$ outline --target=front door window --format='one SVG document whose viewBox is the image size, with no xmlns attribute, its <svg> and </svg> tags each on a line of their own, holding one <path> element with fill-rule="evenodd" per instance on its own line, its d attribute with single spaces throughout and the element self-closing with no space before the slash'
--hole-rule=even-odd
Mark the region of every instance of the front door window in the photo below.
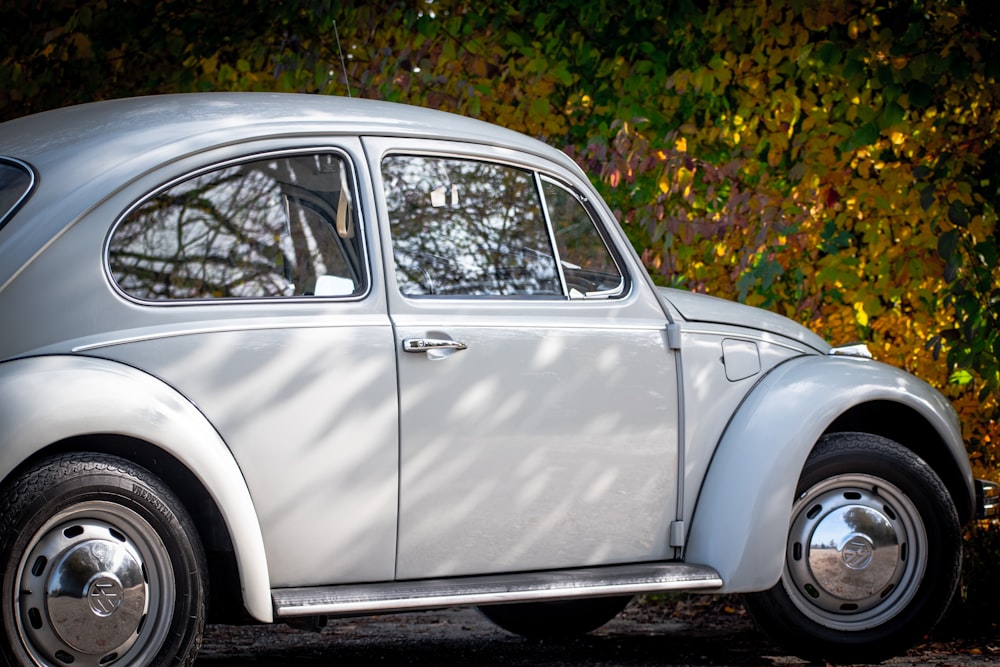
<svg viewBox="0 0 1000 667">
<path fill-rule="evenodd" d="M 414 156 L 396 156 L 385 159 L 382 166 L 392 236 L 397 284 L 405 296 L 554 296 L 562 293 L 557 269 L 533 175 L 525 170 L 487 162 Z"/>
</svg>

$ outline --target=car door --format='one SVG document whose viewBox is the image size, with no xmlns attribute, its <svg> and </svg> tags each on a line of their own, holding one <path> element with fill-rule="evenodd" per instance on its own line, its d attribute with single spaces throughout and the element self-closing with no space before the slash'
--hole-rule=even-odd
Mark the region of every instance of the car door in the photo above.
<svg viewBox="0 0 1000 667">
<path fill-rule="evenodd" d="M 361 155 L 359 139 L 343 137 L 324 147 L 239 147 L 199 157 L 200 164 L 145 196 L 123 216 L 109 236 L 107 263 L 113 283 L 129 313 L 123 331 L 82 346 L 79 352 L 125 362 L 164 380 L 196 405 L 224 438 L 245 476 L 261 526 L 272 588 L 393 579 L 395 562 L 398 432 L 394 345 L 379 272 L 371 271 L 372 257 L 379 258 L 365 211 L 370 206 L 364 170 L 354 169 Z"/>
<path fill-rule="evenodd" d="M 395 335 L 400 401 L 400 474 L 397 579 L 548 569 L 661 559 L 668 556 L 668 529 L 674 517 L 677 472 L 676 385 L 674 364 L 666 344 L 664 316 L 657 302 L 631 274 L 635 269 L 595 222 L 596 213 L 573 176 L 552 165 L 536 166 L 480 147 L 366 138 L 386 246 L 388 302 Z"/>
</svg>

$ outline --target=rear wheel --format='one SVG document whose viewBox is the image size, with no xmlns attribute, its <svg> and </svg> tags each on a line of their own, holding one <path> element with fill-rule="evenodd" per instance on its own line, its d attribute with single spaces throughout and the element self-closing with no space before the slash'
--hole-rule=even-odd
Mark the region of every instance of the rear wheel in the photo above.
<svg viewBox="0 0 1000 667">
<path fill-rule="evenodd" d="M 59 456 L 34 466 L 0 492 L 0 557 L 2 561 L 2 618 L 6 637 L 2 653 L 9 665 L 65 666 L 192 664 L 204 628 L 206 595 L 204 558 L 196 531 L 179 501 L 157 478 L 144 469 L 112 456 L 80 454 Z"/>
<path fill-rule="evenodd" d="M 962 539 L 956 510 L 947 489 L 934 472 L 916 455 L 891 440 L 867 434 L 848 433 L 824 436 L 808 459 L 799 482 L 787 540 L 785 564 L 780 582 L 768 591 L 747 596 L 748 607 L 758 624 L 774 639 L 801 657 L 839 662 L 873 662 L 905 651 L 936 623 L 948 605 L 957 584 L 961 562 Z"/>
<path fill-rule="evenodd" d="M 479 607 L 479 611 L 494 624 L 510 632 L 532 639 L 568 639 L 580 636 L 599 628 L 611 620 L 631 602 L 630 596 L 609 597 L 493 605 Z"/>
</svg>

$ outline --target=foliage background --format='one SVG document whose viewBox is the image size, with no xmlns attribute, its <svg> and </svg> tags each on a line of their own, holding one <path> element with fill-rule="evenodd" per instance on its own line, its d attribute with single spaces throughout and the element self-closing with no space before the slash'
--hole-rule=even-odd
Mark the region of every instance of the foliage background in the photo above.
<svg viewBox="0 0 1000 667">
<path fill-rule="evenodd" d="M 655 278 L 663 283 L 729 297 L 782 312 L 836 342 L 867 341 L 879 359 L 907 369 L 945 391 L 958 408 L 976 474 L 997 479 L 1000 462 L 1000 271 L 998 93 L 1000 17 L 991 0 L 675 1 L 617 0 L 430 1 L 228 0 L 201 3 L 175 0 L 5 0 L 0 16 L 0 119 L 96 99 L 153 93 L 224 90 L 264 90 L 364 96 L 439 108 L 481 118 L 543 139 L 573 155 L 595 179 Z"/>
</svg>

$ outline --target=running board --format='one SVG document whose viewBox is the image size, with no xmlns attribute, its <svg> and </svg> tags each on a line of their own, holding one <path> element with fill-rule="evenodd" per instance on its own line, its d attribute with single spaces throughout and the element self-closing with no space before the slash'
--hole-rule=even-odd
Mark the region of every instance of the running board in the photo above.
<svg viewBox="0 0 1000 667">
<path fill-rule="evenodd" d="M 321 587 L 274 589 L 271 593 L 277 617 L 345 615 L 420 610 L 446 607 L 606 596 L 631 595 L 673 590 L 693 591 L 720 588 L 723 583 L 720 574 L 710 567 L 683 563 L 648 563 L 644 564 L 442 579 L 400 581 L 369 584 L 350 584 Z"/>
</svg>

